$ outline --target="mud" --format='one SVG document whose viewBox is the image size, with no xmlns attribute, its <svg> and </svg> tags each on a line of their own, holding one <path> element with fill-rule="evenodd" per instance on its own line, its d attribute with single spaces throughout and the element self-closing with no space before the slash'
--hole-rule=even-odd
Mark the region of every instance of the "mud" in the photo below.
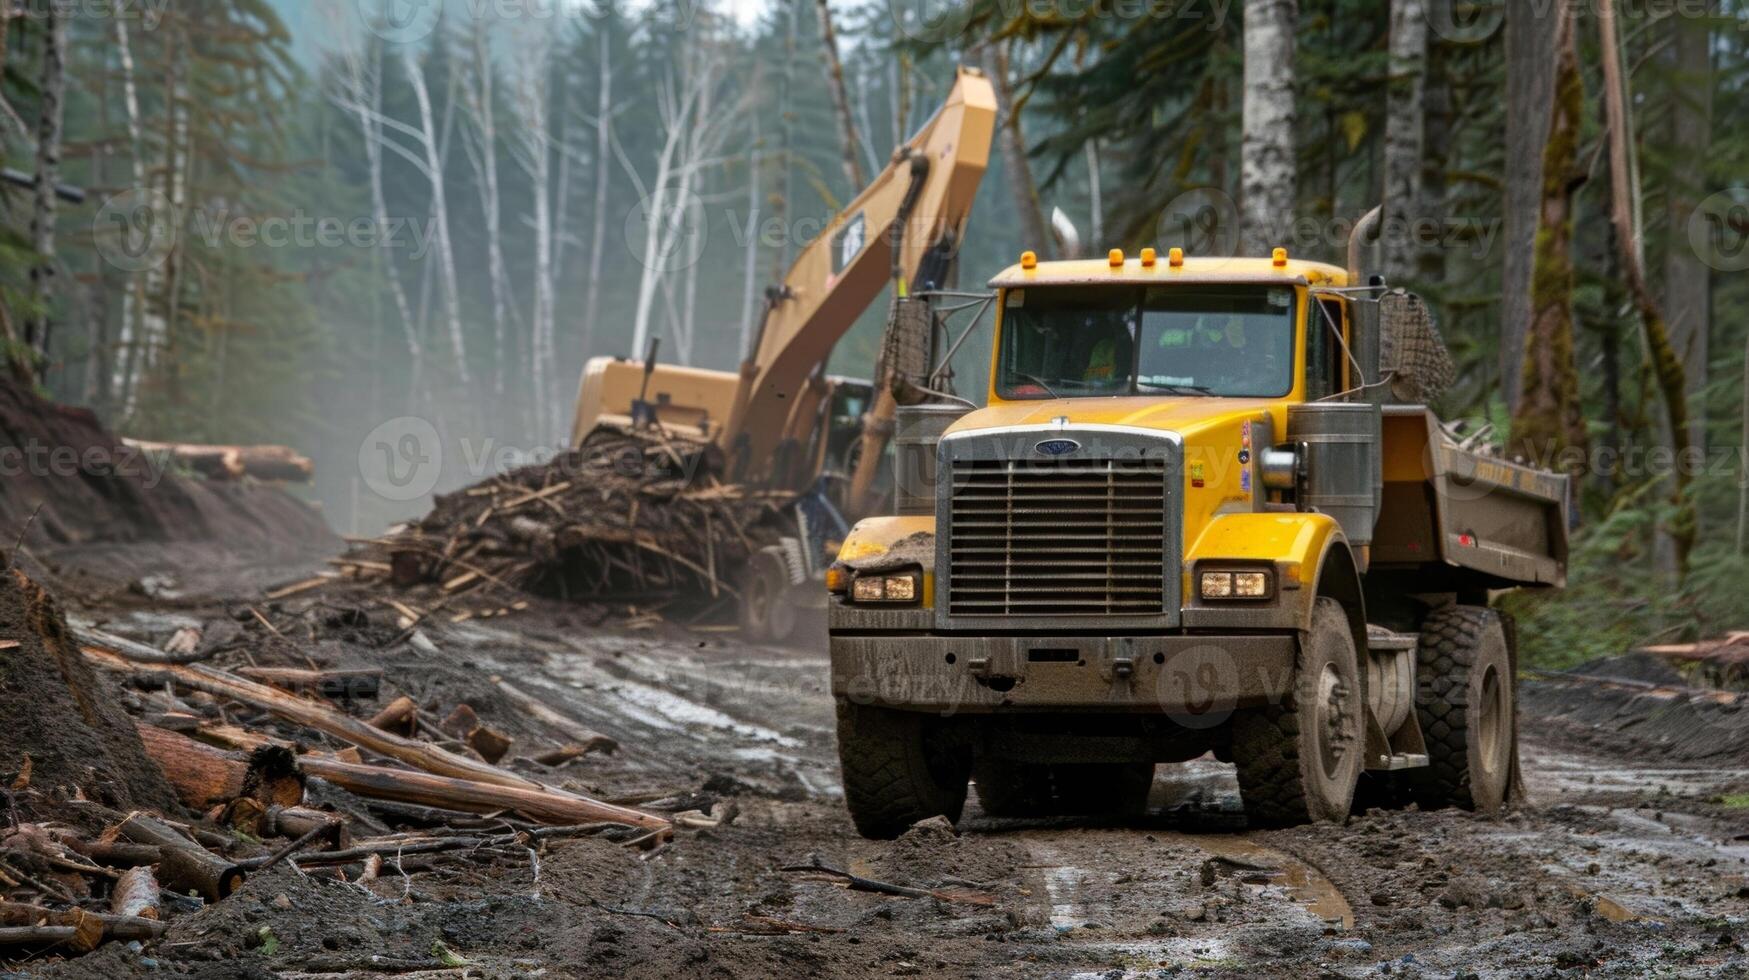
<svg viewBox="0 0 1749 980">
<path fill-rule="evenodd" d="M 525 859 L 457 858 L 359 886 L 279 871 L 251 880 L 236 898 L 178 921 L 167 939 L 142 950 L 113 945 L 84 960 L 29 965 L 29 975 L 68 977 L 202 976 L 953 977 L 1361 977 L 1728 976 L 1749 973 L 1749 753 L 1675 736 L 1698 718 L 1741 739 L 1744 715 L 1689 708 L 1719 702 L 1701 690 L 1647 700 L 1647 688 L 1568 679 L 1527 681 L 1524 695 L 1526 807 L 1497 820 L 1456 812 L 1375 811 L 1346 823 L 1260 833 L 1246 829 L 1230 767 L 1206 759 L 1158 769 L 1149 816 L 1126 824 L 1079 821 L 1006 821 L 984 817 L 974 795 L 958 831 L 924 825 L 889 843 L 859 839 L 842 809 L 825 657 L 819 650 L 745 646 L 724 632 L 627 634 L 593 628 L 572 607 L 538 601 L 515 618 L 424 625 L 429 647 L 403 644 L 391 613 L 363 594 L 271 603 L 239 595 L 164 608 L 96 599 L 84 611 L 133 636 L 161 639 L 178 624 L 230 624 L 216 661 L 385 666 L 384 699 L 408 692 L 438 716 L 462 700 L 514 738 L 511 766 L 604 798 L 637 801 L 687 795 L 689 806 L 733 805 L 733 822 L 680 835 L 650 855 L 597 839 L 550 842 Z M 526 758 L 569 740 L 504 700 L 492 678 L 504 678 L 578 722 L 618 739 L 621 749 L 549 769 Z M 850 890 L 807 867 L 819 864 L 945 897 L 899 898 Z M 237 610 L 254 603 L 279 635 Z"/>
</svg>

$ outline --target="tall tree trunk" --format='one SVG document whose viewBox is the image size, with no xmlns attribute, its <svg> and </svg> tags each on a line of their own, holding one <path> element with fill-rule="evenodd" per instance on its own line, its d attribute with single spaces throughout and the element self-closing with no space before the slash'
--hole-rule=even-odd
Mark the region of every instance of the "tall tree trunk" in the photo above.
<svg viewBox="0 0 1749 980">
<path fill-rule="evenodd" d="M 594 353 L 592 342 L 598 313 L 605 243 L 605 227 L 613 137 L 612 126 L 612 48 L 606 22 L 598 25 L 598 90 L 597 95 L 594 187 L 590 257 L 582 332 L 582 348 L 585 358 Z"/>
<path fill-rule="evenodd" d="M 837 39 L 828 0 L 815 0 L 818 24 L 822 40 L 822 54 L 827 84 L 832 97 L 838 121 L 844 172 L 853 198 L 869 183 L 859 156 L 859 140 L 851 112 Z"/>
<path fill-rule="evenodd" d="M 1244 34 L 1240 244 L 1244 255 L 1265 255 L 1276 245 L 1285 245 L 1294 215 L 1296 192 L 1294 62 L 1297 0 L 1244 0 Z"/>
<path fill-rule="evenodd" d="M 751 338 L 757 326 L 758 310 L 757 268 L 760 238 L 761 143 L 759 124 L 759 112 L 749 112 L 751 123 L 751 149 L 748 155 L 748 195 L 745 227 L 747 240 L 744 255 L 742 317 L 736 355 L 742 359 L 750 357 Z"/>
<path fill-rule="evenodd" d="M 437 251 L 439 285 L 442 291 L 447 332 L 452 354 L 456 362 L 456 376 L 462 388 L 471 392 L 473 385 L 461 320 L 460 300 L 446 198 L 443 160 L 439 148 L 440 137 L 437 128 L 428 86 L 413 50 L 409 47 L 402 52 L 403 64 L 418 107 L 427 172 L 431 189 L 435 247 Z"/>
<path fill-rule="evenodd" d="M 1425 86 L 1428 41 L 1426 0 L 1396 0 L 1390 5 L 1389 76 L 1386 116 L 1385 148 L 1383 270 L 1390 283 L 1405 286 L 1418 272 L 1417 237 L 1410 232 L 1411 224 L 1420 218 L 1425 119 L 1423 98 Z"/>
<path fill-rule="evenodd" d="M 778 162 L 781 184 L 774 205 L 775 216 L 780 226 L 787 228 L 789 209 L 794 196 L 794 101 L 795 67 L 798 38 L 798 20 L 803 0 L 788 0 L 784 49 L 784 65 L 779 77 L 778 107 L 780 128 Z M 781 283 L 786 277 L 795 252 L 793 234 L 782 234 L 782 246 L 775 251 L 771 281 Z"/>
<path fill-rule="evenodd" d="M 149 348 L 162 333 L 162 323 L 151 310 L 148 298 L 158 295 L 159 287 L 153 276 L 155 268 L 144 278 L 132 271 L 127 275 L 119 335 L 120 365 L 113 384 L 118 400 L 120 417 L 124 419 L 133 414 L 138 380 L 145 364 L 149 362 Z M 132 191 L 143 196 L 148 190 L 144 140 L 131 39 L 125 7 L 127 0 L 112 0 L 112 21 L 119 66 L 127 137 L 132 169 Z"/>
<path fill-rule="evenodd" d="M 1102 162 L 1098 138 L 1087 140 L 1084 149 L 1088 174 L 1089 208 L 1090 214 L 1090 244 L 1092 248 L 1097 249 L 1105 244 L 1105 227 L 1103 210 L 1104 206 L 1101 175 Z"/>
<path fill-rule="evenodd" d="M 40 362 L 46 359 L 50 337 L 52 313 L 50 309 L 55 293 L 57 188 L 59 184 L 66 89 L 65 69 L 66 49 L 66 26 L 59 3 L 48 2 L 41 13 L 43 38 L 42 69 L 39 92 L 40 108 L 31 230 L 35 258 L 30 275 L 33 298 L 38 307 L 25 328 L 25 341 Z"/>
<path fill-rule="evenodd" d="M 1571 254 L 1574 192 L 1583 175 L 1577 159 L 1585 104 L 1573 14 L 1563 6 L 1556 32 L 1557 67 L 1543 160 L 1539 223 L 1536 232 L 1531 325 L 1517 358 L 1521 392 L 1512 420 L 1511 453 L 1534 463 L 1555 464 L 1566 449 L 1583 449 L 1587 443 L 1575 361 L 1572 305 L 1574 278 Z"/>
<path fill-rule="evenodd" d="M 1711 299 L 1711 270 L 1689 244 L 1688 227 L 1698 204 L 1707 194 L 1705 167 L 1700 164 L 1710 158 L 1714 76 L 1712 66 L 1710 23 L 1706 18 L 1669 17 L 1673 37 L 1668 66 L 1675 79 L 1670 95 L 1670 148 L 1683 166 L 1673 168 L 1669 177 L 1666 263 L 1664 271 L 1664 301 L 1669 320 L 1670 340 L 1683 366 L 1691 417 L 1689 438 L 1693 446 L 1705 450 L 1707 415 L 1704 398 L 1708 382 Z"/>
<path fill-rule="evenodd" d="M 1633 136 L 1613 0 L 1598 0 L 1597 13 L 1609 135 L 1612 201 L 1611 214 L 1627 284 L 1639 312 L 1647 351 L 1664 408 L 1670 442 L 1677 464 L 1673 468 L 1672 495 L 1675 516 L 1661 531 L 1668 534 L 1674 550 L 1674 572 L 1679 583 L 1686 575 L 1696 532 L 1694 508 L 1686 493 L 1692 477 L 1689 460 L 1690 436 L 1686 399 L 1687 389 L 1683 364 L 1671 342 L 1662 312 L 1651 294 L 1643 265 L 1640 232 L 1635 219 L 1638 191 L 1631 166 L 1629 145 Z"/>
<path fill-rule="evenodd" d="M 1424 222 L 1431 222 L 1443 232 L 1448 215 L 1446 170 L 1452 155 L 1452 78 L 1449 63 L 1449 46 L 1429 32 L 1423 102 L 1424 126 L 1419 215 Z M 1437 242 L 1418 249 L 1418 277 L 1422 287 L 1437 287 L 1445 281 L 1447 253 Z M 1451 23 L 1453 0 L 1427 0 L 1429 24 Z"/>
<path fill-rule="evenodd" d="M 1010 61 L 1007 40 L 993 40 L 984 46 L 985 71 L 992 81 L 998 103 L 999 119 L 997 137 L 1008 184 L 1010 188 L 1024 248 L 1034 251 L 1042 257 L 1049 257 L 1054 239 L 1050 232 L 1031 168 L 1020 117 L 1015 107 L 1010 74 Z"/>
<path fill-rule="evenodd" d="M 473 83 L 468 94 L 475 136 L 471 158 L 476 165 L 484 217 L 493 320 L 493 404 L 503 408 L 508 332 L 507 316 L 508 276 L 503 254 L 501 200 L 497 159 L 499 144 L 496 123 L 494 73 L 486 17 L 474 19 L 471 41 Z"/>
<path fill-rule="evenodd" d="M 1550 103 L 1554 96 L 1556 54 L 1555 35 L 1559 18 L 1531 3 L 1505 4 L 1506 83 L 1502 295 L 1499 361 L 1505 401 L 1509 410 L 1517 410 L 1521 386 L 1521 368 L 1526 335 L 1534 316 L 1532 270 L 1536 260 L 1540 207 L 1544 194 L 1544 148 L 1549 135 Z"/>
</svg>

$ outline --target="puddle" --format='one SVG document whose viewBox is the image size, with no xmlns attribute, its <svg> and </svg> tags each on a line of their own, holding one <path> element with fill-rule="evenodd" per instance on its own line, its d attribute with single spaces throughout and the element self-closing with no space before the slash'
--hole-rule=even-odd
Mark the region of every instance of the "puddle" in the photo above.
<svg viewBox="0 0 1749 980">
<path fill-rule="evenodd" d="M 1261 892 L 1278 886 L 1322 923 L 1347 931 L 1355 925 L 1353 911 L 1343 894 L 1331 881 L 1315 868 L 1292 856 L 1241 837 L 1226 835 L 1176 835 L 1185 843 L 1236 863 L 1238 871 L 1247 877 L 1262 877 L 1267 883 L 1250 885 Z"/>
</svg>

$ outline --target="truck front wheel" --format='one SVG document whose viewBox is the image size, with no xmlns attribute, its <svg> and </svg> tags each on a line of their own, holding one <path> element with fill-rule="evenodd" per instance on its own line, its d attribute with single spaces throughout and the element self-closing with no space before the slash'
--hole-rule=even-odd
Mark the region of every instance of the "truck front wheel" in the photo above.
<svg viewBox="0 0 1749 980">
<path fill-rule="evenodd" d="M 917 821 L 940 815 L 958 822 L 967 796 L 970 765 L 969 745 L 935 717 L 926 714 L 860 705 L 841 700 L 838 704 L 838 744 L 846 802 L 856 828 L 863 837 L 883 840 L 898 836 Z"/>
<path fill-rule="evenodd" d="M 1499 811 L 1507 795 L 1516 738 L 1515 683 L 1500 615 L 1486 607 L 1457 605 L 1436 610 L 1424 621 L 1419 644 L 1417 710 L 1429 757 L 1429 766 L 1408 772 L 1411 793 L 1424 810 L 1452 806 L 1488 813 Z"/>
<path fill-rule="evenodd" d="M 1314 821 L 1341 821 L 1349 812 L 1363 761 L 1364 694 L 1359 675 L 1358 656 L 1344 608 L 1333 598 L 1318 598 L 1311 627 L 1302 644 L 1295 687 L 1287 704 L 1239 711 L 1232 721 L 1232 751 L 1247 819 L 1256 826 L 1288 826 Z"/>
</svg>

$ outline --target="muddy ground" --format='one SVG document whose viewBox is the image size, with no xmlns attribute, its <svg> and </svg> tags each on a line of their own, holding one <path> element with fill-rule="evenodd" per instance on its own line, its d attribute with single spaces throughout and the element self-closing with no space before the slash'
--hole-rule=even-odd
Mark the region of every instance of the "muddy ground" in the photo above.
<svg viewBox="0 0 1749 980">
<path fill-rule="evenodd" d="M 439 714 L 462 700 L 515 738 L 513 767 L 602 798 L 635 801 L 691 793 L 739 808 L 732 825 L 681 832 L 651 854 L 592 838 L 550 842 L 523 861 L 451 859 L 364 886 L 316 879 L 284 867 L 250 881 L 236 897 L 178 921 L 165 939 L 147 948 L 112 944 L 80 960 L 12 964 L 27 976 L 398 977 L 1147 976 L 1749 976 L 1749 715 L 1736 695 L 1694 692 L 1634 661 L 1589 666 L 1580 679 L 1527 680 L 1523 712 L 1528 805 L 1498 820 L 1454 812 L 1373 812 L 1348 823 L 1260 833 L 1246 830 L 1230 768 L 1211 761 L 1158 768 L 1150 816 L 1126 825 L 1000 821 L 983 816 L 974 796 L 958 834 L 923 826 L 890 843 L 857 838 L 842 807 L 823 642 L 789 650 L 745 646 L 728 633 L 597 628 L 598 610 L 538 602 L 511 618 L 424 625 L 431 645 L 400 643 L 393 612 L 365 593 L 263 601 L 261 575 L 218 590 L 200 568 L 163 571 L 157 590 L 95 586 L 102 569 L 61 567 L 69 614 L 151 643 L 192 625 L 219 649 L 215 664 L 384 665 L 384 700 L 405 691 Z M 508 679 L 575 720 L 619 739 L 620 750 L 549 769 L 524 758 L 568 740 L 501 699 L 491 678 Z M 887 882 L 942 891 L 943 898 L 900 898 L 857 892 L 791 867 L 818 862 Z"/>
</svg>

